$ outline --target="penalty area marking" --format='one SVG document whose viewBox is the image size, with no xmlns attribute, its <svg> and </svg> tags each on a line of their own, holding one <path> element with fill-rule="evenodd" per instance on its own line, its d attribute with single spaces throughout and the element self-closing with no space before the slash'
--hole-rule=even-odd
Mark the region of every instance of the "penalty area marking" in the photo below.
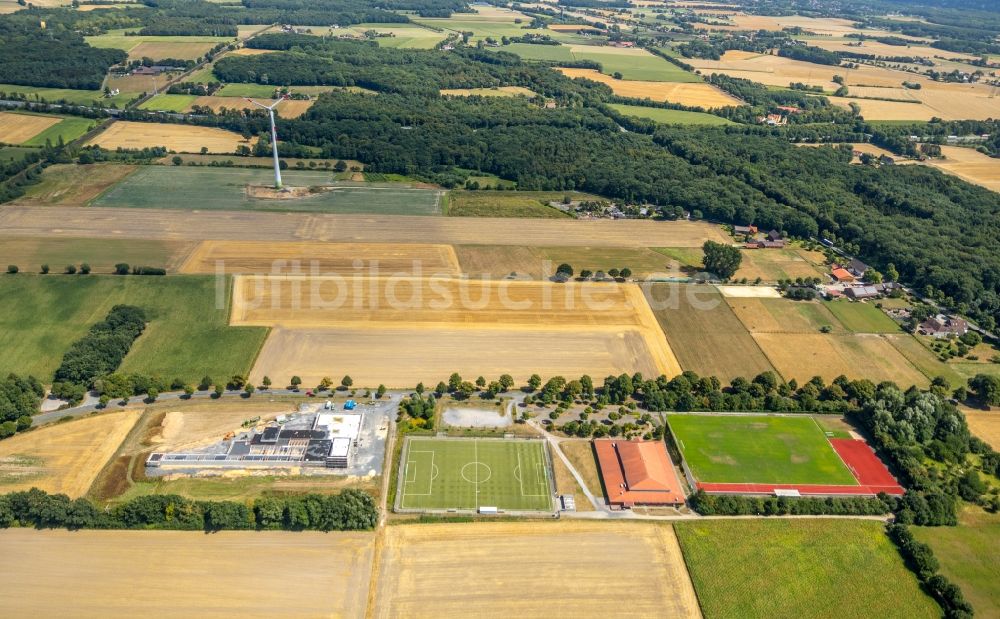
<svg viewBox="0 0 1000 619">
<path fill-rule="evenodd" d="M 523 478 L 521 474 L 522 467 L 521 462 L 520 451 L 517 451 L 517 457 L 518 463 L 514 470 L 514 477 L 518 480 L 520 492 L 522 497 L 531 497 L 548 496 L 548 492 L 536 493 L 526 493 L 523 486 Z M 535 463 L 536 483 L 540 487 L 544 485 L 544 467 L 542 463 Z"/>
</svg>

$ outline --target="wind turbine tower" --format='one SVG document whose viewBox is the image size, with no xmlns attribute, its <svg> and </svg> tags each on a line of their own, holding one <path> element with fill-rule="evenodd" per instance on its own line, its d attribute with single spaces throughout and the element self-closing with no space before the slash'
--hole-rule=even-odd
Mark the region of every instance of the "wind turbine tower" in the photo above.
<svg viewBox="0 0 1000 619">
<path fill-rule="evenodd" d="M 260 108 L 268 110 L 270 119 L 271 137 L 274 170 L 275 176 L 275 189 L 281 190 L 282 186 L 282 182 L 280 173 L 275 122 L 275 116 L 274 109 L 287 97 L 282 97 L 269 106 L 257 102 L 250 98 L 246 98 L 247 101 Z"/>
</svg>

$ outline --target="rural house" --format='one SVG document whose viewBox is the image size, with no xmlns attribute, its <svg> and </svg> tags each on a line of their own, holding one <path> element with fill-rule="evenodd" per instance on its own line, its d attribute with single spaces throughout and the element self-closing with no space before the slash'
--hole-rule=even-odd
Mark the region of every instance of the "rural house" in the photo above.
<svg viewBox="0 0 1000 619">
<path fill-rule="evenodd" d="M 734 233 L 738 235 L 754 235 L 758 233 L 758 227 L 751 225 L 749 226 L 734 226 Z"/>
<path fill-rule="evenodd" d="M 939 314 L 920 323 L 919 328 L 920 333 L 938 338 L 965 335 L 968 331 L 968 323 L 963 319 Z"/>
<path fill-rule="evenodd" d="M 858 278 L 863 277 L 869 268 L 866 264 L 855 258 L 850 261 L 846 268 L 853 275 Z"/>
<path fill-rule="evenodd" d="M 842 283 L 847 283 L 855 281 L 855 276 L 845 268 L 835 265 L 831 272 L 831 277 L 836 281 Z"/>
</svg>

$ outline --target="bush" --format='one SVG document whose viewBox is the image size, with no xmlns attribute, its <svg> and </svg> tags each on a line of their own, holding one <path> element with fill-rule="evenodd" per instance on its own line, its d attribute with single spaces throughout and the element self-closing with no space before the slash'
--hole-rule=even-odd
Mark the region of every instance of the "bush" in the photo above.
<svg viewBox="0 0 1000 619">
<path fill-rule="evenodd" d="M 164 268 L 152 267 L 141 266 L 137 266 L 132 269 L 132 273 L 135 275 L 144 275 L 161 276 L 166 275 L 166 271 Z"/>
<path fill-rule="evenodd" d="M 130 270 L 129 264 L 125 263 L 119 263 L 115 265 L 115 274 L 120 275 L 127 275 Z"/>
<path fill-rule="evenodd" d="M 7 269 L 7 273 L 10 274 L 17 274 L 19 271 L 19 267 L 15 265 L 8 265 Z"/>
<path fill-rule="evenodd" d="M 40 270 L 42 275 L 43 274 L 48 274 L 50 270 L 50 268 L 48 264 L 42 264 Z"/>
<path fill-rule="evenodd" d="M 83 263 L 80 267 L 80 273 L 84 275 L 90 274 L 91 272 L 91 266 L 87 263 Z"/>
</svg>

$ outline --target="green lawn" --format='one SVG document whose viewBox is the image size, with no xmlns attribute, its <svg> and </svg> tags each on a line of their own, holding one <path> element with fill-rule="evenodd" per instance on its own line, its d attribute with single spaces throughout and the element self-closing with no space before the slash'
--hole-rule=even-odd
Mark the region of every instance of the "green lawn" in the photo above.
<svg viewBox="0 0 1000 619">
<path fill-rule="evenodd" d="M 231 83 L 225 85 L 213 94 L 216 96 L 237 97 L 270 98 L 274 93 L 276 86 L 250 83 Z M 360 88 L 349 87 L 343 89 L 331 86 L 291 86 L 290 91 L 314 96 L 335 90 L 344 90 L 370 92 Z M 219 81 L 216 77 L 213 81 Z"/>
<path fill-rule="evenodd" d="M 519 440 L 409 438 L 403 453 L 403 475 L 399 482 L 399 506 L 404 509 L 460 509 L 473 510 L 483 506 L 492 506 L 508 510 L 546 511 L 551 509 L 551 487 L 544 442 Z"/>
<path fill-rule="evenodd" d="M 666 124 L 697 125 L 732 125 L 736 124 L 729 120 L 715 115 L 704 113 L 619 104 L 610 104 L 610 107 L 622 114 L 636 117 L 645 118 Z"/>
<path fill-rule="evenodd" d="M 574 48 L 573 55 L 576 60 L 592 60 L 601 64 L 603 73 L 611 75 L 617 72 L 622 74 L 623 79 L 632 80 L 670 82 L 683 82 L 694 83 L 703 81 L 701 77 L 685 70 L 662 58 L 651 54 L 638 55 L 622 53 L 615 48 L 593 46 L 589 47 L 578 46 Z"/>
<path fill-rule="evenodd" d="M 810 416 L 687 415 L 677 414 L 668 417 L 670 428 L 687 464 L 698 481 L 710 483 L 813 484 L 854 485 L 858 483 L 829 443 L 823 431 Z"/>
<path fill-rule="evenodd" d="M 261 210 L 341 213 L 439 215 L 441 192 L 433 189 L 416 189 L 404 184 L 384 184 L 336 183 L 331 171 L 286 170 L 281 173 L 285 186 L 334 186 L 334 190 L 319 192 L 301 199 L 265 200 L 249 198 L 245 191 L 246 185 L 269 185 L 273 183 L 273 171 L 267 169 L 184 166 L 143 166 L 138 170 L 94 200 L 92 206 L 140 208 L 210 209 L 225 210 L 250 209 Z"/>
<path fill-rule="evenodd" d="M 1000 617 L 1000 562 L 996 561 L 1000 553 L 1000 515 L 987 513 L 977 507 L 966 506 L 960 515 L 960 524 L 956 527 L 912 527 L 912 531 L 920 541 L 930 545 L 941 566 L 941 573 L 961 587 L 966 598 L 973 606 L 978 617 Z"/>
<path fill-rule="evenodd" d="M 725 520 L 677 523 L 674 527 L 704 616 L 713 619 L 770 619 L 807 617 L 819 619 L 872 618 L 937 618 L 942 613 L 935 602 L 922 592 L 914 574 L 907 569 L 880 522 L 851 520 L 758 520 Z"/>
<path fill-rule="evenodd" d="M 453 191 L 448 194 L 448 207 L 445 215 L 459 217 L 507 217 L 530 218 L 567 218 L 572 216 L 546 204 L 550 200 L 561 200 L 565 194 L 549 192 L 488 191 Z M 578 199 L 590 199 L 586 197 L 573 196 Z"/>
<path fill-rule="evenodd" d="M 830 301 L 823 303 L 849 331 L 864 333 L 897 333 L 901 331 L 897 323 L 872 303 L 863 303 L 844 300 Z"/>
<path fill-rule="evenodd" d="M 36 147 L 8 146 L 2 146 L 0 149 L 0 163 L 7 163 L 19 160 L 31 153 L 39 152 L 40 148 Z"/>
<path fill-rule="evenodd" d="M 265 328 L 228 326 L 228 286 L 223 292 L 227 307 L 216 308 L 215 278 L 206 276 L 179 276 L 157 277 L 99 275 L 21 275 L 0 277 L 0 351 L 0 371 L 34 375 L 44 382 L 48 382 L 69 346 L 85 334 L 90 325 L 104 318 L 115 304 L 132 304 L 145 308 L 150 322 L 144 334 L 136 341 L 121 367 L 122 371 L 157 375 L 168 380 L 179 377 L 193 383 L 205 375 L 224 377 L 248 373 L 267 333 Z"/>
<path fill-rule="evenodd" d="M 197 97 L 193 95 L 167 94 L 158 94 L 139 105 L 139 109 L 148 110 L 174 112 L 184 112 L 195 101 Z"/>
<path fill-rule="evenodd" d="M 0 93 L 15 94 L 24 94 L 31 100 L 39 99 L 48 102 L 65 101 L 72 104 L 89 106 L 94 104 L 110 106 L 115 105 L 122 108 L 134 95 L 126 93 L 105 99 L 101 91 L 50 88 L 5 84 L 0 84 Z"/>
<path fill-rule="evenodd" d="M 67 143 L 80 137 L 96 125 L 96 121 L 91 119 L 76 117 L 62 117 L 60 122 L 48 128 L 24 143 L 25 146 L 44 146 L 47 139 L 53 144 L 57 144 L 60 138 Z"/>
</svg>

